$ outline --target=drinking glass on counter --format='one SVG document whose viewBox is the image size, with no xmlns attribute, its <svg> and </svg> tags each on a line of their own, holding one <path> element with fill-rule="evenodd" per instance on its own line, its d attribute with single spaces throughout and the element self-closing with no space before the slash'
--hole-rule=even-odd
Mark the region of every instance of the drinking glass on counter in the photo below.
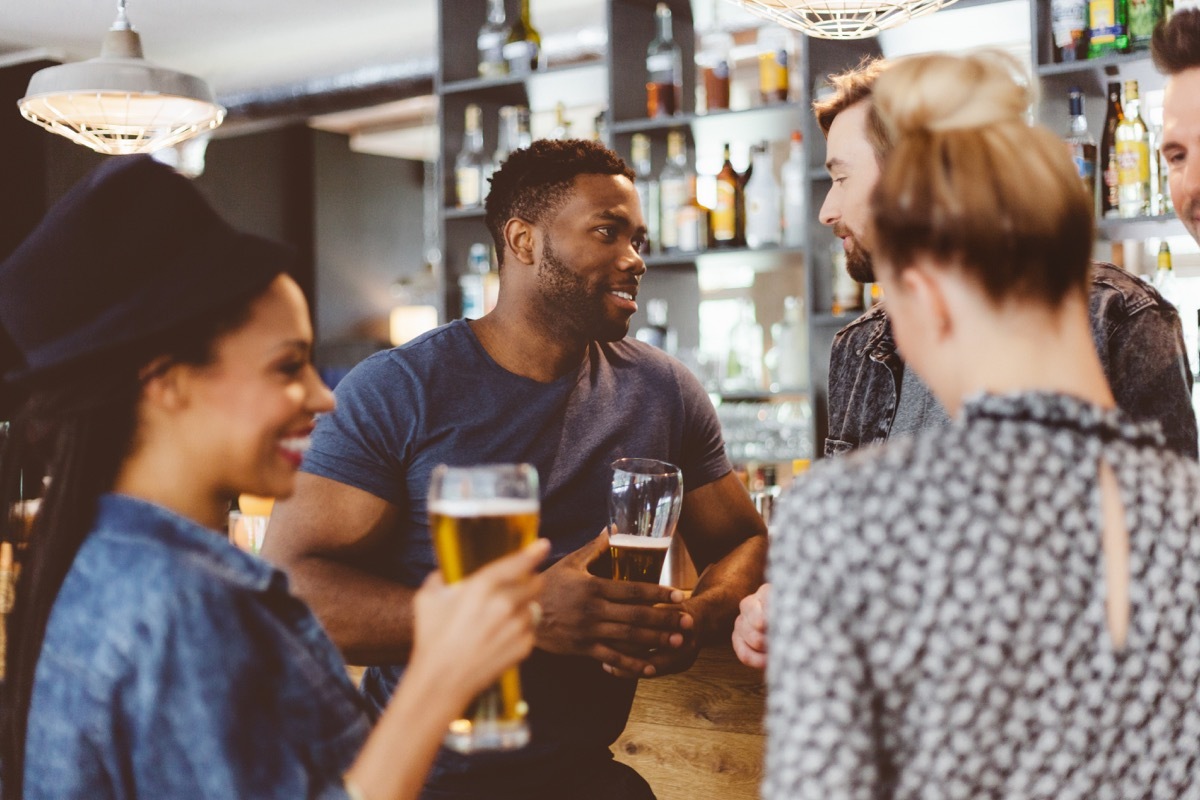
<svg viewBox="0 0 1200 800">
<path fill-rule="evenodd" d="M 537 469 L 527 463 L 464 467 L 438 466 L 433 470 L 428 498 L 431 535 L 443 578 L 448 584 L 460 581 L 488 563 L 529 545 L 537 538 L 540 512 Z M 461 718 L 452 722 L 444 740 L 447 748 L 463 753 L 517 749 L 528 743 L 530 734 L 526 720 L 527 706 L 522 697 L 518 668 L 506 670 L 497 683 L 477 696 Z"/>
<path fill-rule="evenodd" d="M 624 458 L 612 463 L 613 477 L 608 502 L 611 529 L 609 539 L 614 579 L 659 584 L 663 567 L 682 506 L 683 486 L 681 471 L 674 465 L 654 459 Z"/>
<path fill-rule="evenodd" d="M 228 523 L 228 533 L 230 541 L 240 548 L 256 554 L 261 551 L 274 501 L 273 498 L 243 494 L 238 497 L 238 509 L 230 512 Z"/>
</svg>

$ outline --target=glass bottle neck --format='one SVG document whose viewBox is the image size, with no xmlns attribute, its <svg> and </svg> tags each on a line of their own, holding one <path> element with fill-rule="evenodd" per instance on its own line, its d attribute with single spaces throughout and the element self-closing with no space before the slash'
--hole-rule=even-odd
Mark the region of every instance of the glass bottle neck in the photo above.
<svg viewBox="0 0 1200 800">
<path fill-rule="evenodd" d="M 657 24 L 658 38 L 664 42 L 672 42 L 672 18 L 670 14 L 657 15 Z"/>
<path fill-rule="evenodd" d="M 505 5 L 504 0 L 488 0 L 488 21 L 494 24 L 503 24 L 506 19 Z"/>
</svg>

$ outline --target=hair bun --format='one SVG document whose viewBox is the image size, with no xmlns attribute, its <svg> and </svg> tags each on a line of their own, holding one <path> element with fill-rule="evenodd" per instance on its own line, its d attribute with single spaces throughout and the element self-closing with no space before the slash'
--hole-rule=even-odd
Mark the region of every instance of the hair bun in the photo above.
<svg viewBox="0 0 1200 800">
<path fill-rule="evenodd" d="M 990 49 L 966 55 L 938 54 L 909 57 L 898 60 L 879 77 L 874 94 L 875 111 L 894 138 L 925 132 L 934 133 L 970 129 L 1005 122 L 1023 122 L 1035 96 L 1035 92 L 1020 61 L 1005 51 Z"/>
</svg>

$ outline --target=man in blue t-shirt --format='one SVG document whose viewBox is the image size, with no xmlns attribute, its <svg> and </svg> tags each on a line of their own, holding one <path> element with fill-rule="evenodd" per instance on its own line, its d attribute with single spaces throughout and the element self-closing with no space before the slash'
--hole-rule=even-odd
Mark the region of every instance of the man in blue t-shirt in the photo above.
<svg viewBox="0 0 1200 800">
<path fill-rule="evenodd" d="M 264 552 L 288 568 L 297 592 L 311 604 L 351 663 L 371 664 L 362 691 L 377 708 L 387 702 L 412 645 L 411 596 L 436 563 L 427 527 L 426 492 L 435 465 L 524 462 L 537 466 L 542 486 L 541 534 L 553 542 L 535 651 L 521 669 L 533 741 L 523 750 L 466 757 L 443 751 L 429 778 L 424 799 L 571 798 L 575 800 L 645 800 L 654 794 L 636 772 L 612 760 L 609 746 L 624 728 L 638 677 L 654 677 L 687 669 L 703 642 L 727 640 L 739 599 L 761 584 L 766 530 L 726 457 L 714 408 L 697 380 L 676 361 L 644 343 L 625 339 L 645 265 L 639 254 L 647 232 L 629 167 L 615 154 L 593 141 L 539 141 L 512 154 L 493 178 L 485 215 L 500 257 L 500 292 L 496 309 L 479 320 L 457 320 L 361 363 L 337 386 L 337 410 L 319 421 L 293 498 L 276 506 Z M 703 576 L 690 597 L 666 587 L 598 578 L 588 568 L 607 553 L 607 498 L 612 462 L 621 457 L 658 458 L 680 466 L 686 490 L 678 530 Z"/>
</svg>

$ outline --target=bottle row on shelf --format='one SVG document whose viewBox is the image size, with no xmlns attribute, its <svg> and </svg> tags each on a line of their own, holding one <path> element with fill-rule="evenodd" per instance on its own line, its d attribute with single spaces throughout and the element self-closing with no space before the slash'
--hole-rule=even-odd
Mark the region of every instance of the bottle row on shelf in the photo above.
<svg viewBox="0 0 1200 800">
<path fill-rule="evenodd" d="M 1051 22 L 1054 61 L 1058 63 L 1098 58 L 1113 54 L 1147 49 L 1154 29 L 1160 20 L 1169 18 L 1174 8 L 1174 0 L 1051 0 Z"/>
<path fill-rule="evenodd" d="M 1167 184 L 1167 169 L 1160 146 L 1161 130 L 1161 107 L 1148 126 L 1142 117 L 1138 81 L 1126 80 L 1123 95 L 1120 82 L 1107 83 L 1108 100 L 1100 143 L 1090 134 L 1084 108 L 1083 91 L 1073 87 L 1069 93 L 1069 109 L 1071 117 L 1071 130 L 1066 139 L 1081 179 L 1098 203 L 1098 215 L 1102 218 L 1133 218 L 1171 214 L 1173 210 Z"/>
<path fill-rule="evenodd" d="M 781 26 L 769 24 L 752 31 L 731 32 L 715 27 L 698 35 L 695 61 L 700 77 L 696 88 L 699 108 L 711 111 L 787 102 L 790 96 L 796 47 L 794 35 Z M 529 16 L 529 0 L 522 0 L 519 18 L 510 24 L 506 17 L 504 0 L 489 0 L 486 20 L 477 34 L 478 74 L 480 78 L 493 79 L 526 74 L 546 67 L 540 36 Z M 684 71 L 684 51 L 674 36 L 673 15 L 668 4 L 659 2 L 654 11 L 656 34 L 646 49 L 645 66 L 646 117 L 653 119 L 669 118 L 683 113 Z M 754 91 L 743 94 L 741 90 L 748 77 L 753 79 Z M 752 68 L 738 64 L 752 60 Z"/>
<path fill-rule="evenodd" d="M 649 250 L 653 253 L 693 253 L 711 249 L 743 247 L 757 248 L 802 246 L 804 239 L 804 208 L 805 170 L 800 131 L 792 133 L 787 158 L 776 172 L 770 143 L 764 141 L 752 147 L 749 168 L 739 173 L 732 164 L 730 144 L 724 144 L 721 169 L 714 175 L 700 175 L 691 167 L 685 134 L 674 130 L 667 135 L 667 159 L 657 174 L 652 168 L 650 139 L 643 134 L 634 134 L 631 141 L 632 166 L 649 233 Z"/>
</svg>

